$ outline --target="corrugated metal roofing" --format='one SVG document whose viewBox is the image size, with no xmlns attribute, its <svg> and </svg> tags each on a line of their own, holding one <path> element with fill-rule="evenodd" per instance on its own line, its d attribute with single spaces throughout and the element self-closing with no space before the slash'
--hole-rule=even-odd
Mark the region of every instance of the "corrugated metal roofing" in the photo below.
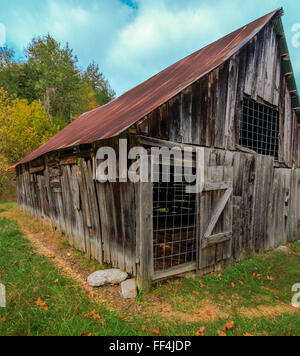
<svg viewBox="0 0 300 356">
<path fill-rule="evenodd" d="M 255 36 L 273 17 L 281 15 L 282 9 L 274 11 L 243 27 L 202 49 L 181 60 L 109 103 L 90 112 L 84 114 L 58 133 L 47 142 L 22 160 L 16 166 L 23 163 L 29 162 L 47 153 L 58 150 L 83 144 L 88 144 L 100 140 L 113 137 L 124 131 L 155 109 L 169 100 L 185 88 L 216 68 L 228 59 Z"/>
</svg>

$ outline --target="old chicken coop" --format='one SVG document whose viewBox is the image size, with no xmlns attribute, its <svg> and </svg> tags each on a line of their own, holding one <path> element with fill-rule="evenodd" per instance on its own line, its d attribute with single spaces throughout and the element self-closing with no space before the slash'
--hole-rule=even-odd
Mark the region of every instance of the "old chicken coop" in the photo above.
<svg viewBox="0 0 300 356">
<path fill-rule="evenodd" d="M 69 237 L 70 244 L 101 263 L 105 262 L 136 276 L 139 285 L 148 288 L 153 281 L 190 271 L 205 273 L 218 270 L 253 253 L 259 253 L 300 238 L 300 140 L 299 135 L 300 103 L 281 19 L 284 10 L 279 9 L 245 26 L 178 62 L 106 105 L 84 114 L 16 165 L 18 203 L 20 208 L 38 217 L 49 221 Z M 205 179 L 202 192 L 186 194 L 185 183 L 176 183 L 174 169 L 170 169 L 170 180 L 155 182 L 99 182 L 96 176 L 97 152 L 100 147 L 109 146 L 118 151 L 120 137 L 128 140 L 128 150 L 132 147 L 182 147 L 203 148 Z"/>
</svg>

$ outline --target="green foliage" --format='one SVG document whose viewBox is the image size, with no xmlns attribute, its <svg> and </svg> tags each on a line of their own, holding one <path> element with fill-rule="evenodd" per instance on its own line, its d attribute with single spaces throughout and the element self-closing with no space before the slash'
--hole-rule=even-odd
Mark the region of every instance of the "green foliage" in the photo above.
<svg viewBox="0 0 300 356">
<path fill-rule="evenodd" d="M 87 68 L 83 75 L 83 78 L 94 91 L 95 93 L 97 104 L 100 106 L 105 104 L 115 98 L 115 93 L 111 88 L 108 82 L 104 77 L 102 73 L 100 73 L 99 67 L 96 63 L 92 62 Z"/>
<path fill-rule="evenodd" d="M 0 70 L 1 70 L 10 66 L 13 60 L 14 56 L 14 51 L 6 46 L 4 47 L 0 47 Z"/>
<path fill-rule="evenodd" d="M 30 105 L 27 100 L 9 97 L 7 93 L 2 89 L 0 87 L 0 151 L 6 158 L 9 164 L 12 164 L 17 162 L 40 146 L 56 133 L 59 128 L 55 126 L 51 125 L 49 117 L 41 104 L 35 101 L 33 101 Z"/>
<path fill-rule="evenodd" d="M 63 125 L 58 126 L 64 127 L 65 123 L 69 123 L 75 119 L 81 114 L 104 104 L 113 99 L 115 95 L 108 82 L 99 70 L 99 66 L 94 63 L 88 66 L 87 70 L 83 72 L 78 68 L 78 60 L 69 47 L 68 42 L 64 47 L 49 34 L 47 36 L 34 38 L 25 51 L 25 56 L 26 60 L 22 62 L 14 60 L 14 52 L 7 48 L 3 49 L 0 53 L 0 86 L 6 90 L 10 95 L 15 95 L 20 99 L 26 99 L 30 104 L 34 101 L 38 101 L 43 104 L 46 112 L 50 117 L 54 118 L 53 123 L 58 118 L 62 119 Z"/>
<path fill-rule="evenodd" d="M 0 199 L 6 199 L 11 196 L 15 193 L 15 172 L 8 169 L 10 165 L 6 157 L 2 154 L 0 154 Z"/>
</svg>

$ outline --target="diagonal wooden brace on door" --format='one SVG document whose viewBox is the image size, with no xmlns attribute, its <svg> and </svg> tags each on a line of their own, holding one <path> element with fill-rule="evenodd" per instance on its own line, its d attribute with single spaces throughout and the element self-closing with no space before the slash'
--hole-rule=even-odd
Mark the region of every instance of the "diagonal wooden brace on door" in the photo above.
<svg viewBox="0 0 300 356">
<path fill-rule="evenodd" d="M 227 231 L 223 233 L 212 235 L 212 233 L 218 221 L 228 202 L 233 192 L 233 188 L 232 183 L 227 188 L 223 196 L 217 205 L 214 211 L 213 212 L 211 219 L 205 232 L 203 236 L 202 243 L 202 248 L 206 248 L 212 245 L 230 240 L 232 236 L 232 232 Z"/>
</svg>

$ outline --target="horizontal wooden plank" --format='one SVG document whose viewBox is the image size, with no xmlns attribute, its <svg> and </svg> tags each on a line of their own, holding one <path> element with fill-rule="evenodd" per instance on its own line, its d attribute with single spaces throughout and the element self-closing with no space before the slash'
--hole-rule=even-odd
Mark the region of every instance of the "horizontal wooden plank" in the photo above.
<svg viewBox="0 0 300 356">
<path fill-rule="evenodd" d="M 29 172 L 32 174 L 44 171 L 45 167 L 43 164 L 42 166 L 34 167 L 30 168 Z"/>
<path fill-rule="evenodd" d="M 233 187 L 233 182 L 220 182 L 214 183 L 206 182 L 204 186 L 204 191 L 209 191 L 222 190 L 226 190 Z"/>
<path fill-rule="evenodd" d="M 196 262 L 195 262 L 184 264 L 162 271 L 155 272 L 153 279 L 153 281 L 161 280 L 162 279 L 169 278 L 169 277 L 184 273 L 196 270 L 197 269 L 197 265 Z"/>
<path fill-rule="evenodd" d="M 72 157 L 67 157 L 60 159 L 60 165 L 66 165 L 77 164 L 78 160 L 78 157 L 74 156 Z"/>
<path fill-rule="evenodd" d="M 238 145 L 236 145 L 236 148 L 237 150 L 245 153 L 254 154 L 256 155 L 258 153 L 256 152 L 255 151 L 245 147 Z"/>
<path fill-rule="evenodd" d="M 207 238 L 203 238 L 202 240 L 202 244 L 201 245 L 202 249 L 208 248 L 214 245 L 228 241 L 232 239 L 232 232 L 224 232 L 226 233 L 221 233 L 214 235 L 211 236 Z"/>
<path fill-rule="evenodd" d="M 171 148 L 178 147 L 182 149 L 186 148 L 188 147 L 193 149 L 196 150 L 196 148 L 199 148 L 199 146 L 187 144 L 183 144 L 176 142 L 163 140 L 149 137 L 143 136 L 137 136 L 139 144 L 147 145 L 155 147 L 166 147 Z"/>
</svg>

